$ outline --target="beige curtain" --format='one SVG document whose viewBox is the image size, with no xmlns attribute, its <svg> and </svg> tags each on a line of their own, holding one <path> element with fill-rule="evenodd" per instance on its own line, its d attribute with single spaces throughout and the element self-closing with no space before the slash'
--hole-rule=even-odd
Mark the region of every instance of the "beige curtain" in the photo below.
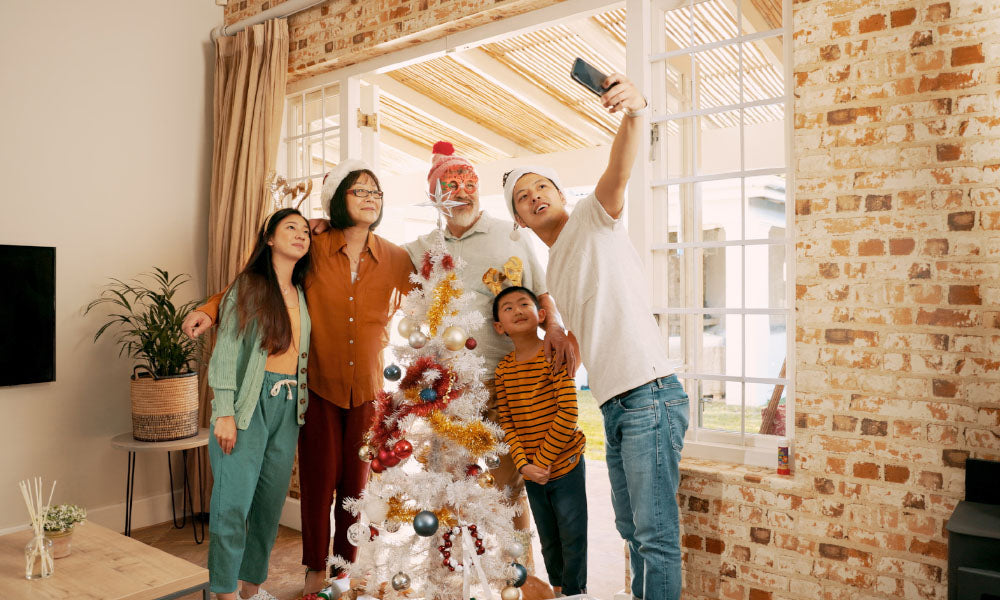
<svg viewBox="0 0 1000 600">
<path fill-rule="evenodd" d="M 240 270 L 252 249 L 257 232 L 271 208 L 270 196 L 265 188 L 266 175 L 274 168 L 279 144 L 284 102 L 289 44 L 286 19 L 277 19 L 249 28 L 230 37 L 221 37 L 217 40 L 214 91 L 214 141 L 210 198 L 207 290 L 210 295 L 223 290 Z M 214 330 L 206 341 L 206 354 L 201 366 L 201 394 L 200 417 L 202 426 L 208 426 L 211 410 L 207 376 L 207 360 L 214 342 Z M 212 480 L 204 447 L 196 457 L 201 468 L 200 492 L 207 508 Z"/>
</svg>

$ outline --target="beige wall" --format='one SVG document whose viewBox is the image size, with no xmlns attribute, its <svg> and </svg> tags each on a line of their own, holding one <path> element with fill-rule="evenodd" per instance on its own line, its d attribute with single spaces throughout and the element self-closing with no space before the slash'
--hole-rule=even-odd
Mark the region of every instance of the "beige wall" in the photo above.
<svg viewBox="0 0 1000 600">
<path fill-rule="evenodd" d="M 55 501 L 85 504 L 96 520 L 122 527 L 126 455 L 109 447 L 109 438 L 130 428 L 127 377 L 131 367 L 108 339 L 95 346 L 90 340 L 101 319 L 80 313 L 108 276 L 129 278 L 156 265 L 196 277 L 187 295 L 201 294 L 203 286 L 211 142 L 211 76 L 214 58 L 207 38 L 211 27 L 222 21 L 222 10 L 209 0 L 186 0 L 164 3 L 104 0 L 83 3 L 68 1 L 6 3 L 0 26 L 0 179 L 3 183 L 0 244 L 51 245 L 57 247 L 57 381 L 50 383 L 0 388 L 0 530 L 23 524 L 27 518 L 15 481 L 36 474 L 58 482 Z M 163 507 L 169 513 L 167 473 L 163 455 L 140 456 L 137 462 L 136 525 L 144 519 L 163 520 Z M 2 284 L 16 292 L 16 281 Z"/>
</svg>

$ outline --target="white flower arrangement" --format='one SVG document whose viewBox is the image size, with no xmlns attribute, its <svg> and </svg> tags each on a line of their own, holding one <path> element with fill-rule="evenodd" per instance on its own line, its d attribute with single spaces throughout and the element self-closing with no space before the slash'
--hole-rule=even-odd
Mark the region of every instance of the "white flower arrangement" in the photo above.
<svg viewBox="0 0 1000 600">
<path fill-rule="evenodd" d="M 86 510 L 78 505 L 68 504 L 61 504 L 49 508 L 46 514 L 44 524 L 44 530 L 47 532 L 63 532 L 71 530 L 75 525 L 86 520 Z"/>
</svg>

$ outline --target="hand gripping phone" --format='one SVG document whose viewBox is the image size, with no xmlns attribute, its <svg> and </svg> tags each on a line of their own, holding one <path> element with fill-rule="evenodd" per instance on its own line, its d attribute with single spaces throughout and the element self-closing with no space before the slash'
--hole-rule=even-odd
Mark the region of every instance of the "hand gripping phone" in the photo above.
<svg viewBox="0 0 1000 600">
<path fill-rule="evenodd" d="M 571 78 L 579 83 L 600 97 L 610 89 L 601 87 L 607 76 L 582 59 L 578 57 L 574 62 L 571 71 Z"/>
</svg>

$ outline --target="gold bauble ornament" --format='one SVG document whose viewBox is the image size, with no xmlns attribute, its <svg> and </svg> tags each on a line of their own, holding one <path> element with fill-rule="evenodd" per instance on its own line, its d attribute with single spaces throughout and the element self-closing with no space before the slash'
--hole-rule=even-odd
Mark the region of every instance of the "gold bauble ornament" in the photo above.
<svg viewBox="0 0 1000 600">
<path fill-rule="evenodd" d="M 402 337 L 407 338 L 414 332 L 419 330 L 419 323 L 409 318 L 405 317 L 398 323 L 398 332 Z"/>
<path fill-rule="evenodd" d="M 415 330 L 408 338 L 409 345 L 415 349 L 419 349 L 423 347 L 427 342 L 427 338 L 425 334 L 418 330 Z"/>
<path fill-rule="evenodd" d="M 371 448 L 368 444 L 363 444 L 358 451 L 358 455 L 359 459 L 365 462 L 370 462 L 373 457 L 373 453 Z"/>
<path fill-rule="evenodd" d="M 468 336 L 464 330 L 456 326 L 450 326 L 445 329 L 442 335 L 445 347 L 449 350 L 453 351 L 457 351 L 464 348 Z"/>
<path fill-rule="evenodd" d="M 494 485 L 495 479 L 493 475 L 487 472 L 481 474 L 477 477 L 477 481 L 480 486 L 484 488 L 488 488 Z"/>
<path fill-rule="evenodd" d="M 519 600 L 520 596 L 520 591 L 518 588 L 511 586 L 505 586 L 501 592 L 501 600 Z"/>
</svg>

